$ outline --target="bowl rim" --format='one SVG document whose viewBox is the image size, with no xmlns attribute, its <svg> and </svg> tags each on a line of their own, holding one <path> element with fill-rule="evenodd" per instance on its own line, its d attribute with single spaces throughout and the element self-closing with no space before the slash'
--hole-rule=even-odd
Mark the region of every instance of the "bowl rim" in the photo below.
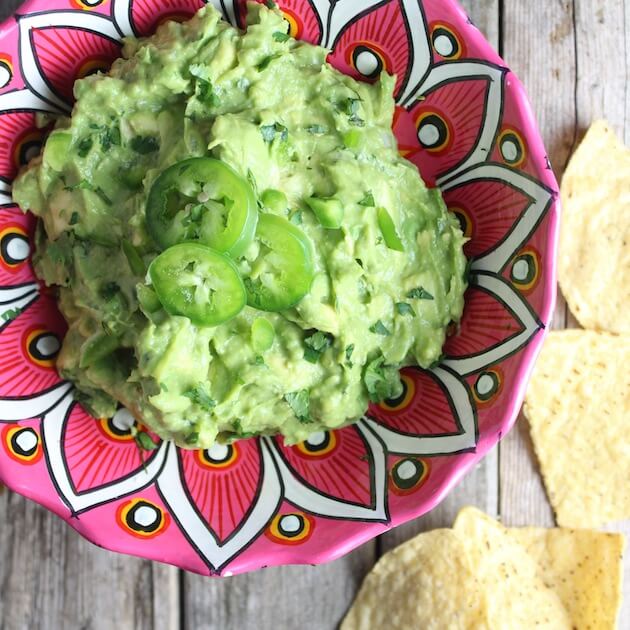
<svg viewBox="0 0 630 630">
<path fill-rule="evenodd" d="M 557 299 L 557 256 L 559 243 L 561 206 L 556 177 L 550 169 L 543 183 L 551 189 L 552 196 L 547 215 L 549 222 L 546 232 L 548 256 L 544 262 L 544 274 L 549 280 L 544 286 L 543 303 L 539 315 L 542 326 L 520 351 L 522 355 L 510 391 L 510 401 L 505 403 L 499 434 L 478 440 L 474 452 L 457 454 L 453 465 L 440 484 L 436 492 L 429 497 L 424 497 L 414 505 L 402 508 L 394 526 L 391 521 L 385 524 L 358 522 L 352 533 L 314 552 L 308 552 L 308 558 L 289 562 L 281 558 L 277 563 L 271 559 L 265 566 L 300 564 L 318 564 L 334 561 L 391 528 L 420 517 L 434 509 L 513 427 L 519 415 L 528 383 L 550 326 Z M 157 546 L 144 547 L 128 545 L 104 529 L 87 525 L 81 519 L 67 515 L 67 508 L 59 496 L 42 490 L 18 478 L 3 478 L 0 469 L 0 480 L 10 489 L 41 505 L 63 520 L 93 544 L 114 552 L 167 563 L 182 569 L 197 572 L 161 555 Z M 525 88 L 520 79 L 510 71 L 506 92 L 514 92 L 513 106 L 527 126 L 526 139 L 531 143 L 544 147 L 543 141 L 535 115 Z M 18 27 L 16 18 L 36 12 L 41 13 L 54 12 L 59 9 L 40 10 L 41 0 L 25 0 L 0 26 L 0 40 Z M 501 67 L 509 71 L 508 67 L 482 32 L 475 28 L 473 35 L 493 59 L 500 59 Z M 256 570 L 262 563 L 246 566 L 234 571 L 224 571 L 212 576 L 219 577 Z M 457 0 L 443 0 L 445 5 L 467 18 L 467 13 Z"/>
</svg>

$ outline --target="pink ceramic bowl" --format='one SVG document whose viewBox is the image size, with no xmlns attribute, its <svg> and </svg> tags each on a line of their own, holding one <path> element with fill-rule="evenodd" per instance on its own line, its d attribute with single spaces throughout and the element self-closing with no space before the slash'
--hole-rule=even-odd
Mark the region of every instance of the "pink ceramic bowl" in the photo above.
<svg viewBox="0 0 630 630">
<path fill-rule="evenodd" d="M 448 341 L 444 363 L 430 371 L 404 370 L 405 393 L 399 399 L 372 408 L 357 425 L 338 431 L 314 434 L 307 442 L 289 448 L 274 438 L 251 439 L 205 451 L 183 451 L 163 442 L 142 467 L 130 429 L 134 419 L 123 409 L 115 417 L 92 420 L 73 399 L 72 385 L 60 380 L 53 363 L 65 330 L 52 298 L 34 277 L 30 262 L 34 221 L 11 203 L 11 181 L 20 166 L 39 151 L 44 134 L 33 125 L 35 112 L 59 113 L 71 110 L 73 79 L 106 67 L 119 53 L 122 36 L 150 34 L 161 20 L 188 18 L 203 2 L 196 0 L 30 0 L 0 30 L 0 477 L 7 486 L 46 506 L 90 540 L 106 548 L 166 562 L 203 574 L 228 575 L 277 564 L 322 562 L 336 558 L 387 529 L 429 511 L 513 425 L 554 304 L 558 215 L 557 186 L 523 89 L 454 0 L 280 0 L 294 36 L 330 47 L 332 65 L 356 77 L 371 81 L 382 69 L 397 74 L 395 130 L 402 154 L 417 164 L 428 183 L 439 186 L 470 240 L 465 251 L 472 259 L 471 283 L 461 330 Z M 244 1 L 211 0 L 232 23 L 241 23 Z"/>
</svg>

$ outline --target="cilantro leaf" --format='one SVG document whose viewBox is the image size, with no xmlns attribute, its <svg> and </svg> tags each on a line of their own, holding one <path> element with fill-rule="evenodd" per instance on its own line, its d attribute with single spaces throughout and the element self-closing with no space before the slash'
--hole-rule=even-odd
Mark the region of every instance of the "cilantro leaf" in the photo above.
<svg viewBox="0 0 630 630">
<path fill-rule="evenodd" d="M 19 308 L 13 308 L 5 311 L 2 315 L 2 320 L 5 322 L 14 319 L 21 313 L 23 309 Z"/>
<path fill-rule="evenodd" d="M 410 299 L 419 299 L 432 300 L 435 298 L 431 294 L 422 287 L 417 287 L 408 292 L 406 297 Z"/>
<path fill-rule="evenodd" d="M 413 318 L 416 314 L 414 310 L 411 305 L 405 302 L 398 302 L 394 305 L 399 315 L 411 315 Z"/>
<path fill-rule="evenodd" d="M 120 290 L 119 285 L 115 282 L 106 282 L 101 288 L 99 292 L 100 296 L 106 301 L 108 302 L 114 299 Z"/>
<path fill-rule="evenodd" d="M 115 126 L 108 129 L 103 130 L 100 136 L 100 141 L 103 151 L 108 151 L 111 147 L 115 145 L 117 146 L 121 144 L 121 135 L 119 127 Z"/>
<path fill-rule="evenodd" d="M 184 442 L 189 445 L 193 445 L 197 443 L 199 437 L 199 433 L 197 432 L 191 432 L 185 437 Z"/>
<path fill-rule="evenodd" d="M 130 140 L 130 146 L 134 152 L 144 155 L 158 151 L 160 147 L 160 143 L 157 137 L 150 136 L 136 136 Z"/>
<path fill-rule="evenodd" d="M 79 157 L 84 158 L 88 155 L 92 148 L 93 144 L 93 139 L 90 137 L 86 137 L 81 140 L 78 145 L 77 149 L 77 153 Z"/>
<path fill-rule="evenodd" d="M 351 344 L 346 347 L 345 352 L 345 356 L 347 361 L 350 361 L 352 355 L 354 350 L 355 346 L 354 344 Z"/>
<path fill-rule="evenodd" d="M 374 197 L 372 193 L 372 191 L 368 191 L 362 200 L 358 202 L 359 205 L 367 207 L 373 207 L 375 206 L 375 202 Z"/>
<path fill-rule="evenodd" d="M 217 404 L 215 400 L 211 398 L 211 397 L 201 382 L 200 384 L 184 392 L 183 391 L 183 396 L 189 398 L 192 402 L 200 407 L 204 410 L 210 412 Z"/>
<path fill-rule="evenodd" d="M 288 130 L 285 126 L 277 122 L 271 125 L 264 125 L 260 127 L 261 134 L 263 139 L 266 143 L 272 143 L 275 139 L 277 135 L 282 142 L 286 141 L 288 137 Z"/>
<path fill-rule="evenodd" d="M 314 135 L 320 135 L 326 133 L 327 129 L 325 126 L 318 124 L 313 124 L 306 127 L 306 131 Z"/>
<path fill-rule="evenodd" d="M 378 320 L 376 323 L 369 327 L 369 331 L 375 334 L 384 335 L 382 336 L 387 336 L 391 335 L 390 330 L 385 326 L 381 320 Z"/>
<path fill-rule="evenodd" d="M 269 66 L 271 62 L 281 56 L 279 53 L 275 53 L 264 58 L 260 63 L 256 65 L 256 69 L 260 72 L 264 70 Z"/>
<path fill-rule="evenodd" d="M 298 391 L 285 394 L 284 398 L 291 408 L 300 422 L 305 423 L 312 422 L 309 409 L 310 403 L 310 397 L 309 390 L 303 389 Z"/>
<path fill-rule="evenodd" d="M 364 384 L 368 392 L 370 401 L 377 403 L 384 400 L 398 397 L 402 391 L 402 386 L 398 369 L 394 366 L 388 366 L 384 364 L 384 357 L 380 356 L 369 363 L 366 367 L 363 376 Z"/>
<path fill-rule="evenodd" d="M 139 448 L 146 451 L 152 451 L 158 448 L 158 445 L 154 442 L 149 434 L 143 431 L 138 431 L 134 438 Z"/>
<path fill-rule="evenodd" d="M 277 42 L 281 43 L 285 42 L 290 38 L 289 34 L 278 31 L 277 31 L 272 34 L 273 39 Z"/>
<path fill-rule="evenodd" d="M 304 358 L 311 363 L 317 363 L 322 355 L 332 344 L 333 339 L 331 335 L 318 331 L 304 339 L 305 349 L 304 354 Z"/>
<path fill-rule="evenodd" d="M 69 225 L 75 225 L 78 223 L 79 219 L 79 213 L 75 211 L 73 212 L 72 213 L 69 221 Z"/>
</svg>

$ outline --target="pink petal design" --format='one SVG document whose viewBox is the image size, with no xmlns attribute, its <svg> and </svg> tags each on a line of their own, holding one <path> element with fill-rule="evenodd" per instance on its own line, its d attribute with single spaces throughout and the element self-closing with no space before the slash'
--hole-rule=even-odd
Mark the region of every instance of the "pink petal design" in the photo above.
<svg viewBox="0 0 630 630">
<path fill-rule="evenodd" d="M 36 300 L 24 312 L 0 329 L 0 396 L 9 397 L 19 397 L 30 396 L 49 389 L 62 382 L 53 365 L 66 329 L 66 324 L 57 310 L 53 300 L 45 295 Z"/>
<path fill-rule="evenodd" d="M 503 343 L 507 338 L 519 334 L 523 329 L 523 325 L 517 321 L 506 305 L 497 301 L 496 297 L 482 290 L 477 286 L 473 286 L 466 292 L 465 312 L 459 329 L 455 335 L 449 337 L 444 347 L 444 353 L 450 357 L 461 357 L 477 354 L 489 348 Z"/>
<path fill-rule="evenodd" d="M 429 436 L 436 435 L 457 434 L 460 430 L 453 412 L 452 405 L 445 387 L 431 372 L 413 368 L 405 368 L 401 372 L 404 389 L 400 397 L 394 400 L 389 400 L 377 405 L 371 405 L 368 414 L 371 418 L 376 419 L 379 423 L 400 433 Z"/>
<path fill-rule="evenodd" d="M 0 287 L 6 287 L 20 285 L 28 282 L 32 282 L 35 278 L 30 261 L 30 255 L 32 251 L 32 236 L 35 220 L 32 214 L 25 215 L 16 206 L 5 208 L 0 208 Z"/>
<path fill-rule="evenodd" d="M 303 482 L 325 494 L 342 500 L 364 505 L 370 504 L 373 500 L 371 484 L 371 461 L 372 455 L 364 439 L 354 427 L 348 427 L 340 430 L 315 433 L 306 441 L 294 446 L 284 446 L 281 437 L 275 438 L 277 448 L 281 455 L 294 472 Z"/>
<path fill-rule="evenodd" d="M 409 113 L 416 129 L 410 144 L 401 146 L 402 153 L 419 167 L 425 179 L 433 183 L 442 175 L 464 161 L 472 152 L 480 137 L 480 120 L 483 120 L 486 107 L 488 84 L 484 79 L 474 78 L 467 81 L 460 81 L 441 84 L 433 90 L 423 95 L 423 100 L 417 101 L 410 107 Z M 394 131 L 397 135 L 398 131 L 395 126 Z"/>
<path fill-rule="evenodd" d="M 201 516 L 205 520 L 221 542 L 225 541 L 245 520 L 259 490 L 261 479 L 261 457 L 260 446 L 255 439 L 237 441 L 234 445 L 216 445 L 213 449 L 196 451 L 180 450 L 181 469 L 184 484 L 192 502 Z"/>
<path fill-rule="evenodd" d="M 157 453 L 140 451 L 134 439 L 131 427 L 142 428 L 126 409 L 120 409 L 113 418 L 96 419 L 89 415 L 79 404 L 73 406 L 66 420 L 62 436 L 62 447 L 70 478 L 74 490 L 78 495 L 122 479 L 142 469 Z M 155 442 L 159 444 L 159 438 L 152 436 Z"/>
<path fill-rule="evenodd" d="M 140 36 L 147 36 L 153 34 L 159 25 L 164 22 L 169 20 L 184 21 L 193 16 L 196 11 L 204 5 L 203 0 L 161 0 L 159 10 L 156 10 L 156 5 L 154 0 L 135 0 L 131 5 L 131 16 L 135 32 Z"/>
<path fill-rule="evenodd" d="M 397 79 L 395 93 L 396 95 L 405 81 L 408 70 L 410 53 L 405 21 L 399 1 L 394 1 L 379 7 L 360 17 L 349 25 L 339 38 L 328 60 L 339 70 L 359 80 L 375 81 L 382 71 L 396 75 Z"/>
<path fill-rule="evenodd" d="M 489 250 L 504 238 L 519 216 L 525 212 L 531 203 L 530 197 L 523 191 L 499 180 L 495 181 L 489 179 L 466 182 L 459 186 L 445 191 L 444 197 L 448 207 L 458 218 L 466 236 L 471 239 L 466 245 L 464 250 L 467 256 L 476 257 Z"/>
<path fill-rule="evenodd" d="M 19 168 L 40 152 L 45 131 L 36 129 L 34 113 L 26 112 L 9 112 L 0 114 L 0 177 L 11 180 L 15 177 Z"/>
<path fill-rule="evenodd" d="M 120 43 L 94 32 L 75 28 L 52 27 L 32 28 L 30 36 L 37 61 L 44 78 L 55 92 L 60 95 L 70 104 L 73 100 L 73 85 L 76 80 L 98 71 L 107 71 L 114 59 L 120 56 Z"/>
</svg>

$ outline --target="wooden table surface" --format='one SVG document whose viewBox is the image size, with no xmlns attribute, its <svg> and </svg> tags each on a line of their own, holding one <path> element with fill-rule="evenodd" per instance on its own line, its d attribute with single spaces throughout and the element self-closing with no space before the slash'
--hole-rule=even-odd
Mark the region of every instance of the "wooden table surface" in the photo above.
<svg viewBox="0 0 630 630">
<path fill-rule="evenodd" d="M 280 567 L 226 579 L 211 579 L 185 573 L 175 568 L 112 553 L 91 545 L 58 518 L 20 496 L 0 488 L 0 630 L 43 629 L 125 630 L 129 628 L 162 630 L 254 628 L 258 630 L 335 629 L 366 573 L 382 553 L 421 531 L 451 524 L 459 508 L 470 503 L 514 526 L 532 525 L 553 526 L 553 518 L 532 451 L 526 420 L 522 419 L 491 454 L 430 514 L 391 531 L 341 559 L 326 565 Z M 578 139 L 592 120 L 604 116 L 630 144 L 630 1 L 621 0 L 463 0 L 472 18 L 527 86 L 552 161 L 559 178 Z M 626 586 L 620 628 L 630 628 L 630 562 L 626 558 Z M 555 312 L 553 328 L 577 326 L 561 297 Z M 22 3 L 18 0 L 0 0 L 0 20 Z M 630 533 L 630 521 L 610 528 Z"/>
</svg>

